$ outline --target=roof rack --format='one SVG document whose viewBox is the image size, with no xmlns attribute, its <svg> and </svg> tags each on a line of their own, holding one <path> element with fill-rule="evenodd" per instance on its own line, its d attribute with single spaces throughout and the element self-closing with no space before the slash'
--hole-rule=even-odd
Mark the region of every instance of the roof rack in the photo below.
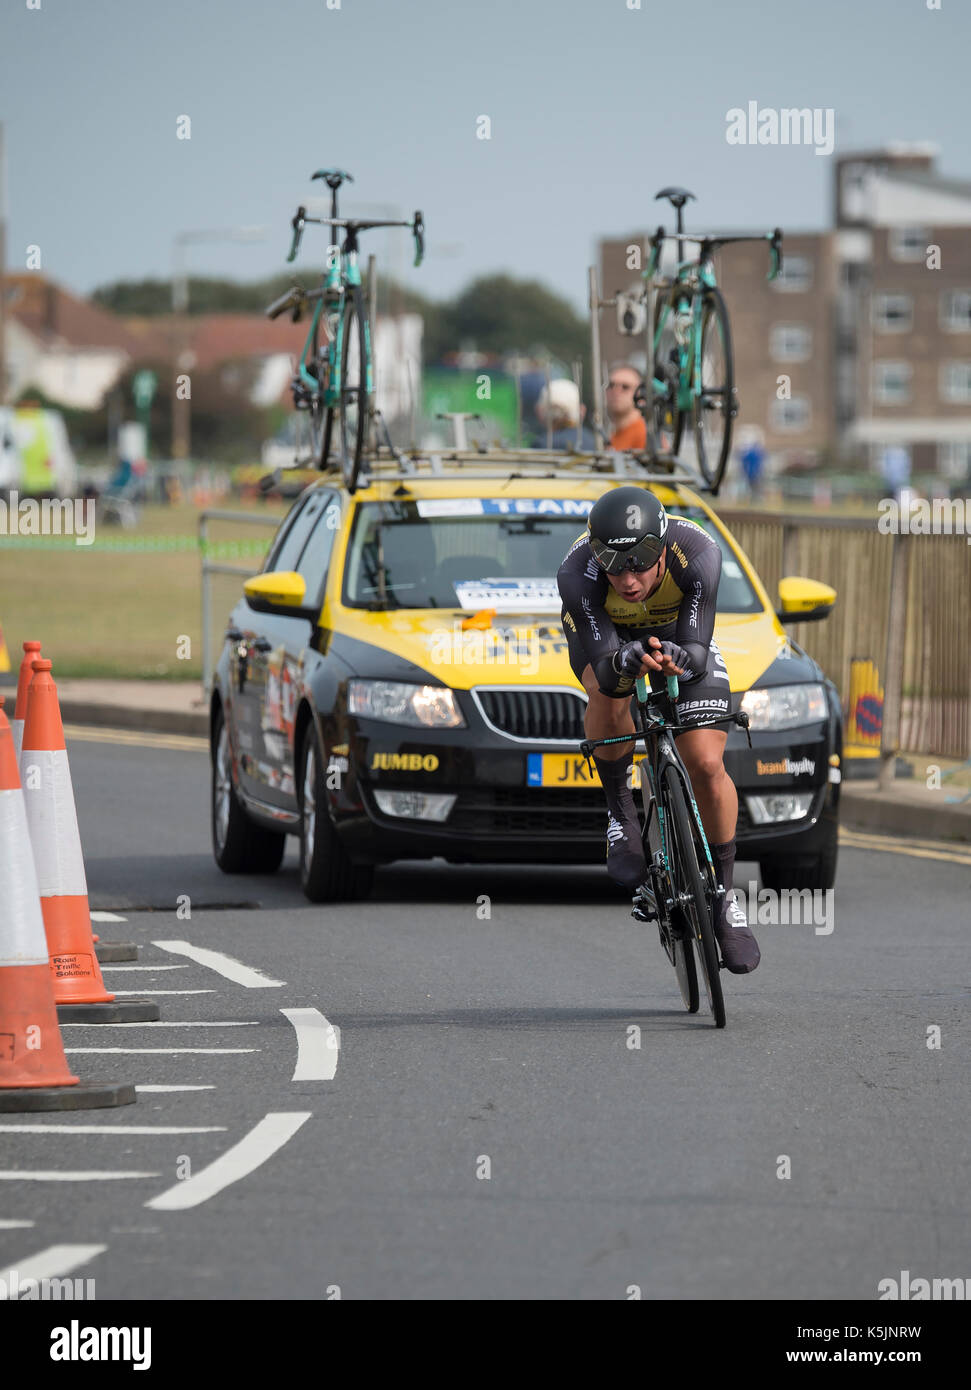
<svg viewBox="0 0 971 1390">
<path fill-rule="evenodd" d="M 443 478 L 459 476 L 470 479 L 494 479 L 499 472 L 507 478 L 561 478 L 569 481 L 620 479 L 627 481 L 683 482 L 700 491 L 708 491 L 708 485 L 676 458 L 666 455 L 648 458 L 626 452 L 608 451 L 594 453 L 496 446 L 475 448 L 391 449 L 381 446 L 363 454 L 358 489 L 380 482 Z M 320 477 L 339 479 L 342 471 L 337 466 L 321 471 Z"/>
</svg>

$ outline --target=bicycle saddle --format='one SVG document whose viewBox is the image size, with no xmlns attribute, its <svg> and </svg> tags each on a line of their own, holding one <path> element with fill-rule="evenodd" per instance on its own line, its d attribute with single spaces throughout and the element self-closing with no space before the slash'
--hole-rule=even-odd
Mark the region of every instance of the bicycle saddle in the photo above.
<svg viewBox="0 0 971 1390">
<path fill-rule="evenodd" d="M 669 200 L 676 209 L 680 209 L 689 199 L 696 200 L 695 195 L 685 189 L 671 186 L 664 189 L 654 196 L 656 201 L 662 198 L 668 198 Z"/>
<path fill-rule="evenodd" d="M 345 171 L 334 169 L 332 170 L 319 170 L 312 175 L 312 180 L 323 178 L 332 190 L 338 189 L 344 181 L 353 182 L 352 176 Z"/>
</svg>

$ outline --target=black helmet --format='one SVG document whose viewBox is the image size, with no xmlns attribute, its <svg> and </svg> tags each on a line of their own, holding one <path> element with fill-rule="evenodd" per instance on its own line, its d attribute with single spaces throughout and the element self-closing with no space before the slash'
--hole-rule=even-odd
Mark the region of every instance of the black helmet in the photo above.
<svg viewBox="0 0 971 1390">
<path fill-rule="evenodd" d="M 664 548 L 668 519 L 663 507 L 651 492 L 634 485 L 610 490 L 597 500 L 588 517 L 589 544 L 595 559 L 608 574 L 621 574 L 624 570 L 641 571 L 652 568 L 657 562 Z"/>
</svg>

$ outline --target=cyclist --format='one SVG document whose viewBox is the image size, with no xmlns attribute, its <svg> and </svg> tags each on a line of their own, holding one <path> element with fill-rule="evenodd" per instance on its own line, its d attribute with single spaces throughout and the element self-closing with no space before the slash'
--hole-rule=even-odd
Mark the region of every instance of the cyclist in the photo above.
<svg viewBox="0 0 971 1390">
<path fill-rule="evenodd" d="M 646 675 L 655 687 L 669 674 L 678 675 L 682 690 L 677 707 L 679 722 L 689 725 L 729 714 L 730 692 L 726 666 L 712 636 L 722 555 L 716 542 L 696 522 L 668 516 L 656 496 L 644 489 L 629 485 L 609 491 L 592 506 L 587 531 L 571 547 L 557 573 L 564 627 L 572 668 L 589 695 L 584 731 L 591 740 L 635 733 L 629 705 L 637 677 Z M 725 891 L 716 933 L 726 967 L 734 973 L 749 973 L 759 964 L 760 950 L 732 891 L 738 794 L 722 763 L 727 734 L 722 728 L 688 729 L 676 736 L 706 831 L 718 879 Z M 633 892 L 647 877 L 639 824 L 630 783 L 634 741 L 599 749 L 595 759 L 608 806 L 607 867 L 612 879 Z M 645 918 L 636 898 L 634 915 Z"/>
</svg>

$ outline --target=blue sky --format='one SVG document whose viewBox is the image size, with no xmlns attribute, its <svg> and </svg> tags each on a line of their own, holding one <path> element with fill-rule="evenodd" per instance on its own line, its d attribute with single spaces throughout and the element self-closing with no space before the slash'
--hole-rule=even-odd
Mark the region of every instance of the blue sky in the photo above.
<svg viewBox="0 0 971 1390">
<path fill-rule="evenodd" d="M 646 0 L 576 0 L 342 0 L 335 10 L 324 0 L 44 0 L 0 0 L 0 112 L 7 143 L 8 267 L 22 269 L 27 245 L 40 245 L 44 272 L 82 294 L 111 279 L 171 275 L 173 238 L 182 231 L 243 226 L 268 228 L 262 243 L 197 245 L 189 250 L 190 270 L 253 279 L 284 269 L 289 219 L 317 167 L 338 164 L 356 176 L 345 212 L 404 216 L 421 206 L 429 230 L 427 263 L 412 271 L 407 236 L 374 238 L 382 263 L 433 297 L 446 296 L 479 274 L 501 271 L 539 278 L 581 307 L 597 238 L 657 225 L 654 193 L 667 183 L 682 183 L 698 194 L 694 226 L 817 228 L 829 221 L 833 161 L 806 147 L 728 146 L 725 113 L 738 106 L 834 108 L 837 152 L 899 140 L 936 142 L 942 173 L 971 179 L 967 70 L 971 17 L 968 0 L 942 0 L 939 12 L 922 0 Z M 324 238 L 308 234 L 299 264 L 309 272 Z M 191 140 L 176 139 L 178 116 L 191 116 Z M 492 139 L 476 139 L 477 117 L 491 118 Z"/>
</svg>

